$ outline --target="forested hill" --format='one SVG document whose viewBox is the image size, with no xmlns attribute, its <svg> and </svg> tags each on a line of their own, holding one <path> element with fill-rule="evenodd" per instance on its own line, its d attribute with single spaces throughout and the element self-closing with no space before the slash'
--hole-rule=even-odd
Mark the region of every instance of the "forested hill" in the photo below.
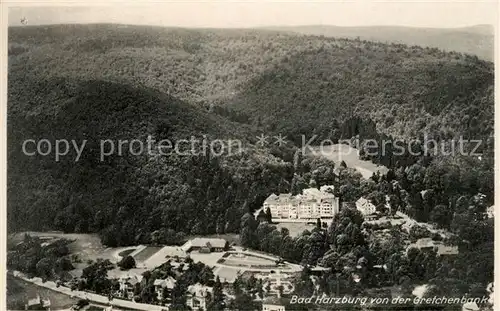
<svg viewBox="0 0 500 311">
<path fill-rule="evenodd" d="M 50 26 L 11 28 L 9 32 L 9 74 L 15 72 L 43 78 L 50 76 L 125 82 L 134 85 L 143 85 L 197 105 L 221 107 L 218 111 L 236 121 L 248 123 L 290 136 L 315 133 L 329 134 L 333 119 L 342 120 L 354 114 L 361 114 L 375 121 L 378 131 L 397 136 L 412 137 L 423 131 L 444 139 L 463 134 L 477 139 L 492 133 L 493 117 L 493 64 L 473 56 L 456 52 L 444 52 L 435 48 L 377 43 L 366 41 L 299 35 L 262 30 L 203 30 L 117 25 L 56 25 Z"/>
<path fill-rule="evenodd" d="M 294 140 L 299 135 L 321 134 L 324 138 L 336 136 L 346 118 L 356 116 L 360 122 L 374 123 L 378 132 L 409 138 L 427 131 L 443 140 L 461 135 L 480 139 L 493 133 L 493 64 L 474 56 L 428 48 L 354 40 L 300 35 L 263 30 L 203 30 L 117 25 L 53 25 L 9 28 L 9 87 L 8 91 L 9 179 L 8 193 L 9 229 L 55 229 L 84 232 L 101 232 L 109 245 L 149 242 L 151 232 L 162 229 L 195 234 L 234 232 L 239 230 L 241 215 L 262 203 L 262 199 L 271 193 L 289 191 L 294 174 L 290 150 L 271 150 L 254 147 L 255 136 L 263 132 L 269 135 L 280 133 Z M 24 139 L 90 139 L 87 151 L 95 152 L 98 139 L 143 139 L 149 134 L 174 140 L 205 135 L 213 139 L 242 139 L 245 152 L 235 157 L 115 156 L 98 162 L 94 153 L 87 152 L 80 162 L 67 158 L 56 163 L 49 157 L 25 157 L 19 148 Z M 313 171 L 330 172 L 331 166 L 318 163 L 306 165 Z"/>
<path fill-rule="evenodd" d="M 309 26 L 269 27 L 265 29 L 293 32 L 308 35 L 312 35 L 332 37 L 340 37 L 354 39 L 359 38 L 363 40 L 376 41 L 386 43 L 399 43 L 403 44 L 437 48 L 449 51 L 455 51 L 472 54 L 486 60 L 494 61 L 494 27 L 491 25 L 479 25 L 457 28 L 421 28 L 394 26 L 375 26 L 353 27 L 346 27 L 323 25 L 307 25 Z"/>
</svg>

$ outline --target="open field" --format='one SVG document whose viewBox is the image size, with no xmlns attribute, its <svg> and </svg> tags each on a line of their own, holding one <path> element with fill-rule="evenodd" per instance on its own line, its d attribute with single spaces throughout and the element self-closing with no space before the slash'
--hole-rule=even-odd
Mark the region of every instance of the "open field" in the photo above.
<svg viewBox="0 0 500 311">
<path fill-rule="evenodd" d="M 239 270 L 234 268 L 228 267 L 224 267 L 220 266 L 222 267 L 216 267 L 214 270 L 214 275 L 219 276 L 221 282 L 232 282 L 238 277 L 239 271 Z"/>
<path fill-rule="evenodd" d="M 160 250 L 162 249 L 162 247 L 156 246 L 147 246 L 147 247 L 138 253 L 133 256 L 136 261 L 140 262 L 144 261 L 152 256 Z"/>
<path fill-rule="evenodd" d="M 367 179 L 371 177 L 373 173 L 379 171 L 382 175 L 388 171 L 387 167 L 378 165 L 373 163 L 369 161 L 360 160 L 358 156 L 358 149 L 349 146 L 344 144 L 334 144 L 336 145 L 323 146 L 323 147 L 315 146 L 310 147 L 315 151 L 312 152 L 314 155 L 321 156 L 333 161 L 339 165 L 344 160 L 348 167 L 354 168 L 361 173 L 363 177 Z"/>
<path fill-rule="evenodd" d="M 36 285 L 14 277 L 8 274 L 7 277 L 7 308 L 10 310 L 19 310 L 20 304 L 23 304 L 27 302 L 27 298 L 36 298 L 37 293 L 44 299 L 49 298 L 51 302 L 51 309 L 53 310 L 68 309 L 79 300 L 78 299 L 72 298 L 70 296 L 42 287 Z M 21 308 L 24 309 L 24 304 Z"/>
</svg>

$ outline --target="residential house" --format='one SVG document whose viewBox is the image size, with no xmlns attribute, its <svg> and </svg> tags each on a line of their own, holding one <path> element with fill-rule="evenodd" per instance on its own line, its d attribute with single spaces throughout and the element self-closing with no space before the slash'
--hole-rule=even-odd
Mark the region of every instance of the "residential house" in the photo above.
<svg viewBox="0 0 500 311">
<path fill-rule="evenodd" d="M 229 244 L 226 240 L 219 238 L 195 238 L 185 243 L 181 248 L 185 252 L 190 252 L 194 250 L 198 250 L 200 252 L 221 252 L 226 250 L 229 248 Z"/>
<path fill-rule="evenodd" d="M 194 311 L 198 310 L 203 311 L 207 310 L 207 306 L 211 298 L 213 291 L 212 287 L 205 286 L 199 283 L 189 286 L 187 292 L 187 296 L 186 305 Z"/>
<path fill-rule="evenodd" d="M 28 298 L 28 302 L 25 305 L 25 310 L 46 310 L 50 311 L 50 308 L 51 304 L 50 299 L 42 299 L 38 293 L 35 298 L 29 299 Z"/>
<path fill-rule="evenodd" d="M 462 307 L 462 311 L 479 311 L 480 309 L 477 304 L 478 303 L 472 302 L 471 302 L 464 304 Z"/>
<path fill-rule="evenodd" d="M 167 300 L 170 298 L 170 294 L 175 285 L 176 281 L 173 277 L 170 276 L 165 279 L 156 279 L 154 282 L 155 291 L 158 301 L 162 302 L 164 299 Z"/>
<path fill-rule="evenodd" d="M 122 277 L 119 280 L 119 288 L 118 297 L 132 300 L 134 296 L 134 290 L 136 286 L 136 284 L 140 283 L 142 279 L 142 276 L 139 276 L 135 275 L 131 276 L 127 275 L 128 276 Z"/>
<path fill-rule="evenodd" d="M 407 251 L 411 248 L 413 247 L 423 251 L 436 251 L 438 256 L 447 255 L 455 255 L 459 253 L 458 247 L 454 246 L 444 245 L 443 242 L 439 241 L 435 241 L 430 238 L 422 238 L 418 240 L 414 244 L 410 244 L 407 249 Z"/>
<path fill-rule="evenodd" d="M 372 215 L 376 212 L 376 207 L 369 201 L 363 197 L 362 197 L 356 201 L 355 206 L 356 204 L 356 209 L 361 212 L 361 214 L 365 217 Z"/>
<path fill-rule="evenodd" d="M 486 216 L 489 218 L 494 218 L 494 206 L 491 206 L 487 208 L 486 211 Z"/>
</svg>

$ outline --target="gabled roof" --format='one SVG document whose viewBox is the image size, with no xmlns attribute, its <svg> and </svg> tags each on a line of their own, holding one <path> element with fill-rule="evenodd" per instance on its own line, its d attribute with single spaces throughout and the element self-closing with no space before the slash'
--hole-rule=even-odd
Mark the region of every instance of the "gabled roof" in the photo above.
<svg viewBox="0 0 500 311">
<path fill-rule="evenodd" d="M 480 310 L 477 304 L 478 303 L 473 302 L 469 302 L 465 304 L 464 304 L 462 309 L 468 311 L 476 311 Z"/>
<path fill-rule="evenodd" d="M 212 293 L 213 289 L 212 287 L 205 286 L 199 283 L 195 283 L 197 284 L 191 285 L 188 288 L 188 293 L 194 296 L 201 297 L 206 297 L 208 293 Z"/>
<path fill-rule="evenodd" d="M 134 275 L 132 276 L 128 276 L 122 277 L 120 278 L 120 282 L 124 282 L 130 284 L 130 285 L 134 285 L 141 282 L 141 281 L 143 277 L 142 276 L 138 276 Z"/>
<path fill-rule="evenodd" d="M 210 247 L 220 248 L 224 248 L 226 246 L 227 242 L 226 240 L 219 238 L 194 238 L 191 242 L 191 246 L 198 247 L 205 247 L 210 244 Z"/>
<path fill-rule="evenodd" d="M 40 305 L 41 303 L 40 297 L 39 296 L 35 298 L 33 298 L 28 300 L 27 305 L 30 306 Z"/>
<path fill-rule="evenodd" d="M 268 203 L 276 201 L 278 198 L 278 196 L 277 195 L 273 193 L 274 194 L 269 195 L 264 202 L 264 203 Z"/>
<path fill-rule="evenodd" d="M 170 276 L 165 279 L 157 279 L 154 281 L 154 285 L 157 286 L 161 286 L 162 288 L 166 288 L 173 289 L 175 285 L 176 281 L 175 279 Z"/>
</svg>

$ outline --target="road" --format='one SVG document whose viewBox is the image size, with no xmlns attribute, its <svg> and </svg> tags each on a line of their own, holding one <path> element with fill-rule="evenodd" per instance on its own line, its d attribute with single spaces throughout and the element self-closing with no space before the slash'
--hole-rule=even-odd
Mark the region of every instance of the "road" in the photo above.
<svg viewBox="0 0 500 311">
<path fill-rule="evenodd" d="M 29 278 L 22 273 L 18 271 L 13 271 L 13 276 L 19 278 L 37 285 L 43 287 L 68 295 L 72 297 L 76 297 L 80 299 L 87 299 L 92 302 L 105 305 L 110 305 L 115 307 L 122 308 L 129 310 L 160 311 L 164 310 L 168 310 L 168 308 L 164 306 L 153 305 L 149 304 L 138 303 L 131 301 L 119 299 L 113 299 L 110 301 L 107 296 L 104 296 L 92 293 L 82 291 L 72 290 L 70 288 L 62 286 L 57 287 L 56 283 L 51 281 L 43 282 L 42 283 L 42 279 L 37 277 L 33 278 Z"/>
</svg>

